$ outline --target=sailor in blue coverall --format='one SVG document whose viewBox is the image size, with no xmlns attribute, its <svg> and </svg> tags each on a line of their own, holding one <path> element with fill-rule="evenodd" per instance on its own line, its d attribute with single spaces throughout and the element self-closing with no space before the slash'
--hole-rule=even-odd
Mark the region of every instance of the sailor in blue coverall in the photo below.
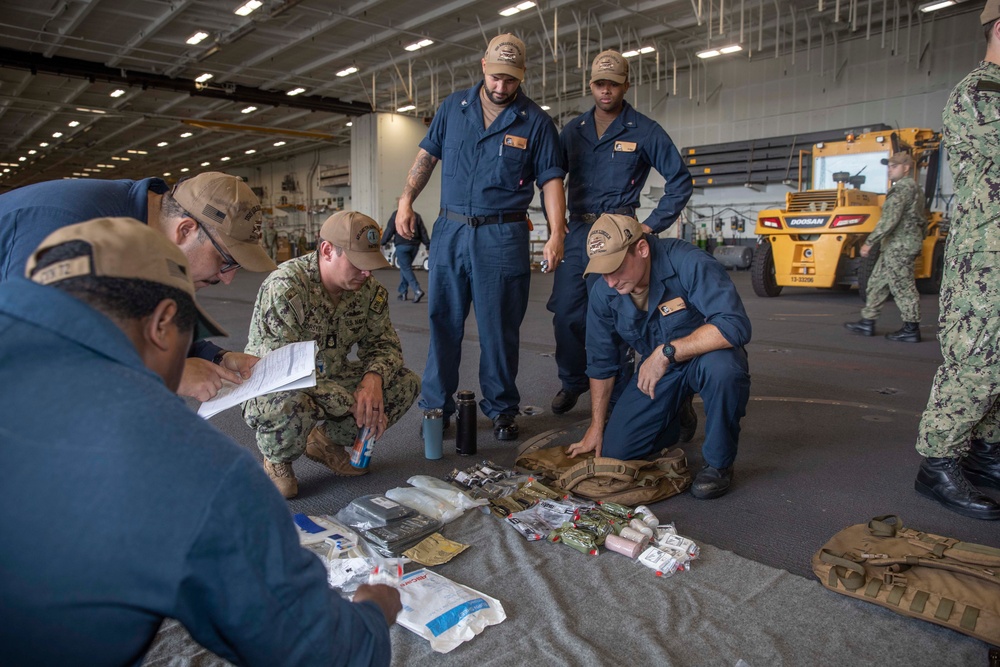
<svg viewBox="0 0 1000 667">
<path fill-rule="evenodd" d="M 520 397 L 516 384 L 519 358 L 519 329 L 526 311 L 530 276 L 529 227 L 526 212 L 534 193 L 534 183 L 541 189 L 550 231 L 543 255 L 552 267 L 559 266 L 565 234 L 564 172 L 555 123 L 518 88 L 524 75 L 524 44 L 511 34 L 494 37 L 482 62 L 484 83 L 448 96 L 438 110 L 411 169 L 396 214 L 397 233 L 412 238 L 412 202 L 422 190 L 438 160 L 443 162 L 440 213 L 434 224 L 429 263 L 430 348 L 422 383 L 422 409 L 443 409 L 446 421 L 456 411 L 453 395 L 458 388 L 462 341 L 470 304 L 475 304 L 481 352 L 479 374 L 482 412 L 493 420 L 495 437 L 508 441 L 518 437 L 516 420 Z"/>
<path fill-rule="evenodd" d="M 555 414 L 567 412 L 575 405 L 580 394 L 588 390 L 587 365 L 585 349 L 587 294 L 598 277 L 590 276 L 584 281 L 583 272 L 587 260 L 585 242 L 590 227 L 601 214 L 607 212 L 634 216 L 640 204 L 640 196 L 651 168 L 655 167 L 665 180 L 664 192 L 656 207 L 642 225 L 646 232 L 659 233 L 672 225 L 686 205 L 692 193 L 691 177 L 671 139 L 659 124 L 634 109 L 624 98 L 629 86 L 628 61 L 615 51 L 603 51 L 593 60 L 590 88 L 596 105 L 566 125 L 560 135 L 560 145 L 567 162 L 569 226 L 563 263 L 554 277 L 553 290 L 547 306 L 553 314 L 557 366 L 562 387 L 551 404 Z M 632 375 L 623 363 L 624 381 Z M 692 426 L 687 441 L 694 434 Z"/>
<path fill-rule="evenodd" d="M 23 275 L 26 262 L 39 243 L 50 233 L 72 224 L 101 217 L 130 217 L 145 223 L 174 240 L 188 258 L 190 274 L 197 289 L 219 283 L 229 285 L 240 267 L 252 271 L 270 271 L 277 268 L 254 238 L 232 239 L 204 217 L 209 204 L 225 208 L 230 216 L 255 215 L 259 226 L 260 202 L 248 187 L 237 177 L 216 172 L 205 172 L 196 178 L 183 180 L 172 190 L 162 179 L 125 180 L 75 179 L 42 182 L 15 189 L 0 196 L 0 283 Z M 203 401 L 213 398 L 226 380 L 237 384 L 249 376 L 257 359 L 241 352 L 225 350 L 209 340 L 200 340 L 192 346 L 179 393 Z M 227 206 L 215 195 L 211 201 L 202 195 L 192 196 L 196 186 L 214 183 L 226 193 L 224 184 L 238 179 L 241 184 L 228 192 L 235 193 Z M 179 203 L 178 197 L 195 211 L 191 214 Z M 204 224 L 217 230 L 210 234 Z"/>
<path fill-rule="evenodd" d="M 690 490 L 697 498 L 715 498 L 725 494 L 731 483 L 742 417 L 748 403 L 750 382 L 745 345 L 750 341 L 751 325 L 737 290 L 721 264 L 705 252 L 680 239 L 660 239 L 644 233 L 636 218 L 605 214 L 595 222 L 588 235 L 587 250 L 590 259 L 585 272 L 603 275 L 591 290 L 587 322 L 587 353 L 592 405 L 592 422 L 582 440 L 568 448 L 571 456 L 593 451 L 598 455 L 627 460 L 645 458 L 676 441 L 678 426 L 675 418 L 683 402 L 694 393 L 702 395 L 706 413 L 705 438 L 702 450 L 705 466 L 696 476 Z M 619 343 L 629 344 L 644 359 L 637 373 L 630 381 L 608 417 L 608 403 L 620 362 Z"/>
</svg>

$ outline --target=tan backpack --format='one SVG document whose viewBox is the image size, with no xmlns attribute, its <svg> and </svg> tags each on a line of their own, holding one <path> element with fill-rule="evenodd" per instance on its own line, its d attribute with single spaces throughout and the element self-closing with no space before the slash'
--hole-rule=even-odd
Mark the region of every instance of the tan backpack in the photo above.
<svg viewBox="0 0 1000 667">
<path fill-rule="evenodd" d="M 625 461 L 606 457 L 570 458 L 566 455 L 566 448 L 561 446 L 535 450 L 518 457 L 515 464 L 519 468 L 530 471 L 543 478 L 550 487 L 559 491 L 569 492 L 589 499 L 610 501 L 630 506 L 654 502 L 681 493 L 691 485 L 692 476 L 688 469 L 685 455 L 681 449 L 665 450 L 662 457 L 652 461 L 639 460 Z"/>
<path fill-rule="evenodd" d="M 993 644 L 1000 644 L 1000 549 L 967 542 L 906 528 L 897 516 L 887 515 L 874 518 L 867 524 L 854 525 L 839 532 L 812 558 L 812 569 L 824 586 L 836 592 L 883 606 L 900 614 L 944 626 Z"/>
</svg>

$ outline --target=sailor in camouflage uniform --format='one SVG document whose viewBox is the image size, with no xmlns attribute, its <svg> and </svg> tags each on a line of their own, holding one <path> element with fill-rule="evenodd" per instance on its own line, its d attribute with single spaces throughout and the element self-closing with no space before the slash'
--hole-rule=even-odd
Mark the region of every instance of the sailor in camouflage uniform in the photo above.
<svg viewBox="0 0 1000 667">
<path fill-rule="evenodd" d="M 389 267 L 379 248 L 380 231 L 376 222 L 364 214 L 342 211 L 328 218 L 322 226 L 318 250 L 286 262 L 266 279 L 260 288 L 251 323 L 247 351 L 259 356 L 292 342 L 315 340 L 318 345 L 316 387 L 268 394 L 243 403 L 243 417 L 256 432 L 257 444 L 265 458 L 263 467 L 284 497 L 291 498 L 298 493 L 292 463 L 304 453 L 340 475 L 360 475 L 368 471 L 352 467 L 345 447 L 352 445 L 360 427 L 373 426 L 378 438 L 408 410 L 421 390 L 418 376 L 404 367 L 400 342 L 389 318 L 387 290 L 370 275 L 374 269 Z M 357 359 L 347 358 L 357 344 Z"/>
<path fill-rule="evenodd" d="M 893 183 L 886 196 L 879 221 L 861 249 L 861 257 L 868 257 L 874 245 L 880 242 L 881 250 L 867 285 L 866 304 L 861 313 L 861 321 L 845 323 L 847 330 L 867 336 L 874 336 L 875 322 L 891 292 L 900 311 L 904 325 L 901 329 L 885 336 L 889 341 L 917 343 L 921 342 L 919 324 L 919 294 L 915 285 L 914 262 L 921 251 L 927 223 L 924 207 L 924 194 L 913 177 L 915 169 L 914 161 L 908 153 L 898 152 L 882 162 L 888 165 L 889 180 Z"/>
<path fill-rule="evenodd" d="M 956 208 L 948 236 L 940 301 L 940 339 L 943 361 L 934 378 L 926 410 L 921 420 L 916 450 L 925 457 L 915 481 L 915 489 L 961 515 L 984 519 L 1000 520 L 1000 505 L 971 484 L 1000 489 L 1000 284 L 1000 76 L 1000 0 L 989 0 L 980 17 L 988 40 L 985 60 L 956 86 L 943 113 L 944 139 L 954 183 Z"/>
</svg>

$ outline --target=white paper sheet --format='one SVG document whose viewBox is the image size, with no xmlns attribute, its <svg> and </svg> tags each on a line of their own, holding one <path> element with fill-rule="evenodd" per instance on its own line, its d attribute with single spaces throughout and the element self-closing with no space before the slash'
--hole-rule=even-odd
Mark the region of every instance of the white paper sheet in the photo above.
<svg viewBox="0 0 1000 667">
<path fill-rule="evenodd" d="M 305 341 L 290 344 L 272 351 L 261 358 L 253 368 L 251 377 L 240 384 L 225 382 L 216 397 L 203 403 L 198 411 L 199 416 L 207 419 L 222 411 L 239 404 L 254 397 L 269 393 L 316 386 L 316 371 L 315 360 L 318 348 L 315 341 Z"/>
</svg>

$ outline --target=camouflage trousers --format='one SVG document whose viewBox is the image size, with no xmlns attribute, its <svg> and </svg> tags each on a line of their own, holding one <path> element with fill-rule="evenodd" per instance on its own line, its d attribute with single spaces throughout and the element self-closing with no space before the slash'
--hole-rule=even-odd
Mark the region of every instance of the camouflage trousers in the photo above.
<svg viewBox="0 0 1000 667">
<path fill-rule="evenodd" d="M 863 318 L 875 320 L 879 317 L 883 305 L 891 293 L 894 298 L 903 322 L 920 322 L 919 295 L 915 285 L 914 266 L 917 253 L 893 252 L 889 251 L 879 255 L 876 264 L 867 284 L 866 304 L 861 313 Z"/>
<path fill-rule="evenodd" d="M 320 421 L 324 422 L 322 427 L 327 436 L 335 443 L 346 446 L 352 445 L 357 435 L 358 427 L 350 410 L 359 378 L 353 381 L 334 382 L 328 379 L 318 380 L 316 387 L 259 396 L 243 404 L 243 415 L 247 424 L 256 430 L 257 445 L 265 458 L 273 462 L 293 462 L 305 452 L 307 436 Z M 413 371 L 403 368 L 394 376 L 383 380 L 384 413 L 391 428 L 412 406 L 420 392 L 420 379 Z"/>
<path fill-rule="evenodd" d="M 940 298 L 939 338 L 944 359 L 934 378 L 928 403 L 920 423 L 916 450 L 925 457 L 959 457 L 967 452 L 974 438 L 990 443 L 1000 442 L 1000 260 L 999 253 L 971 253 L 946 259 Z"/>
</svg>

